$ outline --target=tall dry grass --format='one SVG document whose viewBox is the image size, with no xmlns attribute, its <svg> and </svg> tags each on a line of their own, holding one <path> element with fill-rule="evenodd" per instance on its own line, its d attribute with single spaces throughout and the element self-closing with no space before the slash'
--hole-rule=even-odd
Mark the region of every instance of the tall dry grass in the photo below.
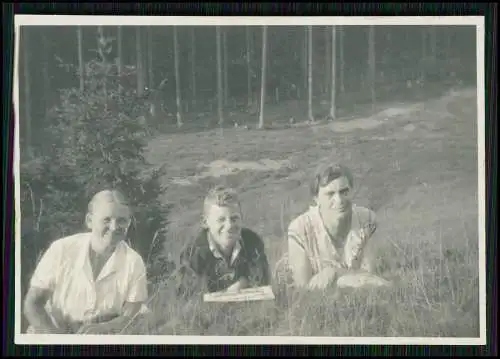
<svg viewBox="0 0 500 359">
<path fill-rule="evenodd" d="M 141 333 L 168 335 L 230 335 L 329 336 L 478 337 L 479 333 L 478 252 L 476 241 L 471 239 L 471 230 L 463 227 L 448 234 L 442 227 L 446 224 L 438 222 L 434 226 L 433 236 L 425 237 L 429 233 L 419 233 L 419 228 L 411 227 L 405 232 L 399 231 L 397 236 L 384 237 L 377 249 L 377 273 L 393 281 L 394 287 L 387 289 L 340 289 L 328 288 L 324 291 L 301 292 L 276 281 L 272 285 L 277 299 L 273 302 L 229 303 L 202 303 L 202 293 L 194 293 L 189 296 L 178 296 L 177 292 L 182 279 L 178 272 L 174 271 L 168 279 L 152 288 L 149 306 L 153 314 L 148 327 L 134 328 Z M 283 243 L 267 253 L 272 267 L 283 253 Z M 286 228 L 286 222 L 281 222 L 282 228 Z"/>
</svg>

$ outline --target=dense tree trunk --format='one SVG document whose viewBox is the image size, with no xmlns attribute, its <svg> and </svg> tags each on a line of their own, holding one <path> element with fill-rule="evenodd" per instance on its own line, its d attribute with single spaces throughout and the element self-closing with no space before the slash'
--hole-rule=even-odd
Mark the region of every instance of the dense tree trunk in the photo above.
<svg viewBox="0 0 500 359">
<path fill-rule="evenodd" d="M 153 39 L 152 28 L 150 25 L 147 29 L 147 48 L 148 46 L 147 53 L 147 57 L 148 63 L 147 67 L 148 77 L 148 87 L 152 90 L 153 90 L 155 85 L 154 80 L 154 68 L 153 61 L 154 57 L 153 52 Z"/>
<path fill-rule="evenodd" d="M 136 59 L 137 81 L 137 93 L 139 97 L 144 96 L 145 84 L 143 52 L 142 45 L 142 31 L 141 27 L 136 27 Z"/>
<path fill-rule="evenodd" d="M 422 81 L 425 81 L 426 75 L 426 71 L 427 51 L 427 29 L 424 25 L 422 28 L 422 39 L 421 37 L 422 45 L 422 52 L 421 59 L 422 57 L 421 64 L 421 74 L 420 76 Z"/>
<path fill-rule="evenodd" d="M 218 122 L 221 127 L 224 123 L 223 110 L 223 94 L 222 71 L 222 63 L 221 34 L 221 30 L 220 26 L 216 26 L 216 54 L 217 62 L 216 60 L 217 66 L 216 70 L 217 72 L 217 96 L 218 118 Z"/>
<path fill-rule="evenodd" d="M 261 91 L 260 102 L 259 121 L 258 128 L 261 129 L 264 127 L 264 113 L 266 93 L 266 82 L 267 60 L 267 26 L 263 26 L 262 31 L 262 44 L 261 75 Z"/>
<path fill-rule="evenodd" d="M 314 118 L 312 109 L 313 89 L 313 57 L 312 34 L 312 26 L 308 25 L 306 29 L 308 36 L 307 35 L 308 52 L 307 50 L 308 56 L 308 62 L 307 60 L 308 68 L 308 119 L 310 122 L 314 122 Z"/>
<path fill-rule="evenodd" d="M 197 94 L 196 79 L 196 44 L 195 27 L 192 27 L 191 32 L 191 46 L 190 51 L 191 49 L 191 59 L 190 63 L 191 67 L 191 87 L 192 105 L 196 105 Z"/>
<path fill-rule="evenodd" d="M 178 39 L 177 26 L 173 26 L 173 35 L 174 57 L 174 64 L 175 78 L 176 100 L 176 106 L 177 114 L 176 112 L 177 122 L 177 126 L 179 127 L 183 126 L 182 115 L 181 87 L 180 86 L 181 81 L 179 67 L 179 46 Z"/>
<path fill-rule="evenodd" d="M 309 57 L 308 50 L 308 38 L 309 40 L 308 33 L 308 28 L 306 27 L 304 32 L 303 43 L 303 49 L 302 53 L 303 63 L 303 84 L 304 92 L 308 91 L 308 55 Z"/>
<path fill-rule="evenodd" d="M 23 106 L 19 106 L 24 109 L 24 120 L 22 126 L 25 126 L 24 135 L 26 149 L 28 154 L 31 156 L 32 154 L 32 129 L 31 106 L 31 86 L 29 66 L 29 52 L 31 47 L 29 34 L 28 36 L 29 27 L 24 27 L 21 33 L 22 34 L 21 41 L 22 47 L 21 56 L 22 60 L 23 75 L 22 79 L 23 85 L 19 87 L 24 89 L 23 93 L 24 97 L 23 102 Z"/>
<path fill-rule="evenodd" d="M 77 39 L 78 55 L 79 77 L 79 88 L 82 93 L 84 90 L 84 86 L 85 72 L 83 54 L 83 35 L 82 28 L 81 26 L 77 26 Z"/>
<path fill-rule="evenodd" d="M 324 81 L 323 86 L 323 93 L 326 94 L 330 93 L 330 88 L 332 76 L 331 72 L 332 58 L 331 59 L 332 53 L 332 48 L 331 50 L 332 42 L 330 41 L 330 37 L 331 31 L 330 26 L 326 26 L 324 30 L 325 58 L 325 76 L 323 77 Z"/>
<path fill-rule="evenodd" d="M 336 26 L 331 26 L 331 47 L 330 45 L 331 52 L 331 66 L 330 70 L 331 78 L 330 92 L 331 96 L 330 101 L 330 105 L 329 120 L 336 120 Z"/>
<path fill-rule="evenodd" d="M 376 83 L 375 70 L 376 63 L 375 40 L 375 26 L 370 24 L 368 40 L 369 44 L 369 57 L 368 61 L 369 69 L 369 76 L 370 80 L 371 94 L 372 108 L 375 109 L 376 98 L 375 81 Z"/>
<path fill-rule="evenodd" d="M 100 58 L 102 65 L 106 66 L 106 75 L 109 69 L 108 65 L 109 65 L 107 56 L 109 49 L 110 51 L 109 44 L 106 40 L 103 27 L 98 25 L 97 30 L 97 47 Z M 104 101 L 104 111 L 107 112 L 108 108 L 107 82 L 105 80 L 102 84 L 103 88 L 103 95 Z"/>
<path fill-rule="evenodd" d="M 431 58 L 433 68 L 437 67 L 436 66 L 437 60 L 437 37 L 436 30 L 437 32 L 436 26 L 431 26 L 429 30 L 429 35 Z"/>
<path fill-rule="evenodd" d="M 445 32 L 446 38 L 446 56 L 449 57 L 453 57 L 452 50 L 452 44 L 453 34 L 454 30 L 452 26 L 448 27 L 446 27 L 446 34 Z"/>
<path fill-rule="evenodd" d="M 227 38 L 227 32 L 228 32 L 227 28 L 222 29 L 223 43 L 223 70 L 224 88 L 223 92 L 224 98 L 224 106 L 228 105 L 229 96 L 228 85 L 228 59 Z"/>
<path fill-rule="evenodd" d="M 339 48 L 340 66 L 339 70 L 340 78 L 340 89 L 341 93 L 345 93 L 344 77 L 345 79 L 345 65 L 344 46 L 345 30 L 343 26 L 339 26 Z"/>
<path fill-rule="evenodd" d="M 50 63 L 50 59 L 48 54 L 50 53 L 49 42 L 45 32 L 41 32 L 42 42 L 41 40 L 42 47 L 41 51 L 43 56 L 43 67 L 42 71 L 43 79 L 44 97 L 45 109 L 44 113 L 46 114 L 52 105 L 51 92 L 51 84 L 49 71 Z"/>
<path fill-rule="evenodd" d="M 116 60 L 117 66 L 117 70 L 118 76 L 121 76 L 123 71 L 123 51 L 122 26 L 118 26 L 117 31 L 117 62 Z"/>
<path fill-rule="evenodd" d="M 253 101 L 252 86 L 252 80 L 251 57 L 251 52 L 252 54 L 251 45 L 251 39 L 250 26 L 246 26 L 246 54 L 247 76 L 247 105 L 248 107 L 252 106 Z"/>
</svg>

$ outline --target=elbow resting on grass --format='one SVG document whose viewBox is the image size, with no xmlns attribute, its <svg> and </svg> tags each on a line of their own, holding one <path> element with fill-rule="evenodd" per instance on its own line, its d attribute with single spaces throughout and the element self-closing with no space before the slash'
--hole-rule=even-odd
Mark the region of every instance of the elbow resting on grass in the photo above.
<svg viewBox="0 0 500 359">
<path fill-rule="evenodd" d="M 313 275 L 313 274 L 310 262 L 302 247 L 296 242 L 296 241 L 292 240 L 289 243 L 289 250 L 290 256 L 294 260 L 289 262 L 292 272 L 293 281 L 298 288 L 319 289 L 323 289 L 331 283 L 343 273 L 342 269 L 338 268 L 328 267 Z"/>
<path fill-rule="evenodd" d="M 51 294 L 50 290 L 31 287 L 28 292 L 24 302 L 24 313 L 29 324 L 34 332 L 44 334 L 62 334 L 66 333 L 66 328 L 58 328 L 52 321 L 44 308 Z"/>
</svg>

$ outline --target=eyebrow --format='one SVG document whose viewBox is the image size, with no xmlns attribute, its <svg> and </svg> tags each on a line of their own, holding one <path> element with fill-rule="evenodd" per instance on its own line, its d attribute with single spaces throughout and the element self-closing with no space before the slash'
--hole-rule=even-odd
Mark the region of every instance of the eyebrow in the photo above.
<svg viewBox="0 0 500 359">
<path fill-rule="evenodd" d="M 348 187 L 344 187 L 337 190 L 328 190 L 327 193 L 333 193 L 338 192 L 345 191 L 350 189 L 350 187 L 346 186 Z"/>
<path fill-rule="evenodd" d="M 119 217 L 114 217 L 119 220 L 123 219 L 124 220 L 128 220 L 129 218 L 130 217 L 122 216 L 117 216 Z M 112 217 L 110 216 L 105 216 L 102 218 L 106 219 L 110 219 Z"/>
</svg>

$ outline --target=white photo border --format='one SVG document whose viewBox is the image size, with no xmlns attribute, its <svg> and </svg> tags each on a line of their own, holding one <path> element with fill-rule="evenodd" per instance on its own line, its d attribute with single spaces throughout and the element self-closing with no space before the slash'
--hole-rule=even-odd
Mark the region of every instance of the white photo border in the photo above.
<svg viewBox="0 0 500 359">
<path fill-rule="evenodd" d="M 486 278 L 485 159 L 485 51 L 484 47 L 485 33 L 485 20 L 483 16 L 375 16 L 322 17 L 290 16 L 271 17 L 177 16 L 109 16 L 75 15 L 14 15 L 15 35 L 13 98 L 15 112 L 13 169 L 15 180 L 14 186 L 15 206 L 15 319 L 14 344 L 53 344 L 62 345 L 67 344 L 104 345 L 181 344 L 265 344 L 354 345 L 486 345 Z M 181 336 L 155 335 L 51 335 L 21 334 L 21 289 L 20 266 L 21 261 L 20 250 L 20 182 L 19 127 L 18 123 L 19 105 L 19 27 L 32 25 L 59 26 L 75 25 L 90 26 L 104 25 L 115 26 L 166 26 L 170 25 L 189 26 L 209 26 L 278 25 L 285 26 L 326 25 L 436 25 L 440 26 L 455 25 L 476 25 L 477 91 L 478 176 L 478 219 L 480 316 L 480 338 L 430 338 L 408 337 L 326 337 L 262 336 Z"/>
</svg>

